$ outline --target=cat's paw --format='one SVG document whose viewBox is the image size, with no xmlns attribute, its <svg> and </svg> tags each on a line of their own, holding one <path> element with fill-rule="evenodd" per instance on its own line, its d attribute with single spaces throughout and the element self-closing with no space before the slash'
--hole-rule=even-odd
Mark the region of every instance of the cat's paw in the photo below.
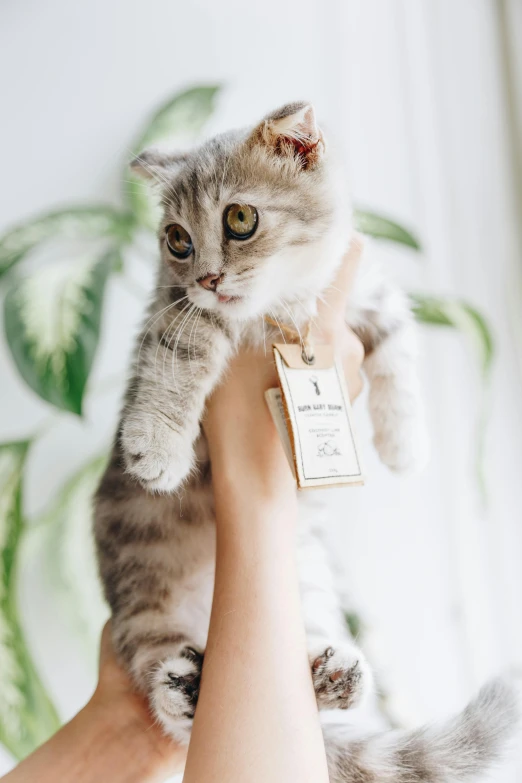
<svg viewBox="0 0 522 783">
<path fill-rule="evenodd" d="M 371 671 L 362 653 L 351 644 L 341 643 L 335 647 L 331 646 L 325 648 L 316 655 L 311 655 L 312 678 L 319 708 L 338 709 L 346 709 L 356 706 L 362 702 L 372 686 L 372 676 Z"/>
<path fill-rule="evenodd" d="M 140 481 L 145 488 L 152 491 L 171 492 L 177 489 L 189 473 L 193 464 L 193 445 L 185 436 L 158 417 L 142 414 L 128 417 L 124 423 L 121 435 L 121 441 L 127 472 Z"/>
<path fill-rule="evenodd" d="M 199 693 L 203 655 L 190 647 L 185 647 L 177 657 L 170 657 L 160 662 L 152 674 L 152 687 L 150 697 L 152 711 L 166 733 L 178 742 L 185 744 L 189 741 L 192 724 Z"/>
<path fill-rule="evenodd" d="M 419 415 L 395 420 L 393 428 L 376 429 L 374 436 L 374 445 L 383 463 L 395 472 L 407 475 L 420 473 L 427 463 L 429 458 L 429 438 L 423 417 Z"/>
</svg>

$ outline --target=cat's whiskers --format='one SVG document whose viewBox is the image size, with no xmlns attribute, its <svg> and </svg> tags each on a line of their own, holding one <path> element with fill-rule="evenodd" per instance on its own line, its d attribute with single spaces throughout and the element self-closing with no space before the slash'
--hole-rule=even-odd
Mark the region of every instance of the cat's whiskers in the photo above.
<svg viewBox="0 0 522 783">
<path fill-rule="evenodd" d="M 199 326 L 199 322 L 201 319 L 202 314 L 203 312 L 203 308 L 200 308 L 199 315 L 198 313 L 198 318 L 196 328 L 195 339 L 196 341 L 197 334 L 197 330 Z M 194 346 L 194 350 L 195 352 L 195 348 Z"/>
<path fill-rule="evenodd" d="M 149 184 L 143 180 L 137 179 L 132 180 L 123 178 L 120 182 L 134 186 L 134 185 L 138 185 L 142 188 L 147 192 L 149 189 Z"/>
<path fill-rule="evenodd" d="M 265 319 L 263 315 L 260 315 L 261 323 L 262 323 L 263 335 L 264 352 L 265 358 L 267 354 L 266 337 L 266 332 Z"/>
<path fill-rule="evenodd" d="M 153 321 L 147 329 L 144 334 L 140 344 L 136 361 L 135 366 L 138 367 L 142 349 L 146 337 L 149 332 L 165 313 L 172 308 L 188 297 L 185 296 L 179 299 L 163 308 L 158 312 L 153 315 L 145 322 L 144 327 L 152 321 Z"/>
<path fill-rule="evenodd" d="M 326 290 L 327 290 L 331 289 L 336 291 L 344 296 L 346 295 L 346 292 L 344 292 L 333 284 L 329 284 L 331 285 L 328 285 Z"/>
<path fill-rule="evenodd" d="M 168 350 L 171 350 L 172 354 L 171 362 L 173 361 L 174 353 L 174 347 L 171 347 L 179 332 L 179 330 L 183 325 L 194 306 L 193 302 L 188 302 L 176 318 L 169 326 L 167 331 L 168 333 L 166 349 L 163 359 L 162 370 L 162 375 L 163 385 L 167 388 L 166 377 L 166 363 Z M 176 328 L 176 324 L 181 317 L 182 320 Z M 173 380 L 177 387 L 177 383 L 173 374 Z"/>
<path fill-rule="evenodd" d="M 134 155 L 132 159 L 139 160 L 141 164 L 149 173 L 156 183 L 161 189 L 161 195 L 160 202 L 165 208 L 169 206 L 169 202 L 166 198 L 166 194 L 169 194 L 175 197 L 176 193 L 173 183 L 159 171 L 150 166 L 141 156 Z M 135 181 L 129 183 L 133 185 Z"/>
<path fill-rule="evenodd" d="M 172 358 L 171 362 L 172 378 L 177 387 L 177 383 L 175 375 L 177 367 L 177 352 L 180 340 L 184 331 L 185 326 L 191 317 L 193 313 L 197 306 L 193 302 L 187 314 L 184 318 L 177 330 L 177 334 L 176 341 L 174 346 Z"/>
<path fill-rule="evenodd" d="M 189 334 L 188 347 L 188 354 L 187 352 L 188 357 L 189 365 L 193 379 L 195 377 L 193 372 L 190 354 L 190 350 L 191 342 L 195 327 L 196 327 L 200 316 L 202 311 L 201 307 L 197 306 L 197 311 Z M 193 356 L 194 362 L 196 359 L 196 349 L 195 351 L 196 340 L 194 343 L 194 351 Z"/>
<path fill-rule="evenodd" d="M 289 306 L 280 298 L 278 301 L 288 314 L 296 329 L 299 337 L 301 347 L 304 348 L 304 341 L 300 329 L 294 316 Z"/>
<path fill-rule="evenodd" d="M 173 352 L 173 359 L 171 364 L 173 376 L 174 379 L 178 363 L 177 352 L 181 338 L 182 337 L 186 327 L 192 318 L 194 318 L 194 323 L 197 317 L 198 306 L 194 304 L 184 321 L 181 325 L 178 334 Z M 194 373 L 192 367 L 190 356 L 190 332 L 187 347 L 187 357 L 191 374 L 194 379 Z M 193 322 L 192 327 L 195 326 Z"/>
<path fill-rule="evenodd" d="M 284 333 L 278 320 L 276 316 L 273 311 L 269 308 L 268 311 L 272 318 L 276 323 L 282 336 L 284 343 L 286 343 L 286 339 Z"/>
<path fill-rule="evenodd" d="M 170 339 L 168 339 L 168 334 L 180 317 L 187 309 L 191 305 L 190 300 L 180 311 L 176 317 L 169 323 L 158 341 L 156 349 L 154 364 L 154 371 L 157 378 L 157 364 L 159 348 L 163 344 L 165 351 L 163 359 L 162 378 L 164 383 L 165 371 L 165 364 L 167 352 L 170 346 Z"/>
<path fill-rule="evenodd" d="M 159 184 L 163 184 L 170 188 L 171 184 L 167 178 L 156 169 L 148 164 L 145 159 L 138 155 L 133 155 L 133 160 L 138 160 L 145 170 L 146 169 L 153 179 Z"/>
<path fill-rule="evenodd" d="M 316 297 L 319 301 L 330 309 L 333 309 L 331 304 L 319 294 L 316 294 Z"/>
<path fill-rule="evenodd" d="M 164 354 L 162 368 L 162 376 L 164 387 L 165 385 L 165 370 L 168 351 L 171 347 L 172 342 L 175 338 L 176 332 L 175 326 L 178 321 L 187 311 L 191 307 L 191 302 L 188 301 L 172 322 L 168 326 L 165 333 L 166 346 L 164 343 L 166 349 Z"/>
<path fill-rule="evenodd" d="M 148 318 L 144 325 L 145 327 L 151 321 L 157 317 L 159 317 L 167 311 L 188 297 L 186 295 L 183 297 L 181 297 L 163 308 Z"/>
<path fill-rule="evenodd" d="M 303 310 L 307 320 L 315 327 L 317 326 L 316 320 L 315 320 L 314 316 L 310 313 L 308 308 L 306 306 L 301 300 L 300 298 L 295 295 L 294 294 L 294 298 L 296 302 L 300 305 Z"/>
<path fill-rule="evenodd" d="M 197 334 L 197 328 L 201 313 L 202 309 L 201 307 L 197 307 L 197 309 L 193 325 L 189 336 L 188 349 L 189 363 L 190 361 L 190 350 L 192 338 L 194 335 L 193 356 L 193 360 L 196 361 L 196 356 Z"/>
</svg>

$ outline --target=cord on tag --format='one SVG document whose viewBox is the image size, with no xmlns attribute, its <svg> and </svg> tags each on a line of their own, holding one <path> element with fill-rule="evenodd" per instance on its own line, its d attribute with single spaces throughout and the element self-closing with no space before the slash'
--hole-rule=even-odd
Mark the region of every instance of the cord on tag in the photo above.
<svg viewBox="0 0 522 783">
<path fill-rule="evenodd" d="M 312 329 L 312 322 L 311 318 L 308 322 L 304 335 L 298 330 L 283 323 L 282 324 L 268 316 L 265 315 L 265 321 L 280 330 L 284 339 L 285 333 L 291 341 L 296 340 L 301 344 L 301 354 L 303 362 L 309 366 L 315 365 L 315 353 L 311 335 Z"/>
</svg>

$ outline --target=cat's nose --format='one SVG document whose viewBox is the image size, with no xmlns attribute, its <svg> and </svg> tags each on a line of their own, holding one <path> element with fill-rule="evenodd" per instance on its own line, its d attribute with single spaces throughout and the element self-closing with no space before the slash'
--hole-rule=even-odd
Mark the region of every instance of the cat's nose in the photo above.
<svg viewBox="0 0 522 783">
<path fill-rule="evenodd" d="M 210 274 L 206 276 L 196 280 L 201 286 L 207 290 L 216 291 L 218 284 L 223 280 L 223 274 Z"/>
</svg>

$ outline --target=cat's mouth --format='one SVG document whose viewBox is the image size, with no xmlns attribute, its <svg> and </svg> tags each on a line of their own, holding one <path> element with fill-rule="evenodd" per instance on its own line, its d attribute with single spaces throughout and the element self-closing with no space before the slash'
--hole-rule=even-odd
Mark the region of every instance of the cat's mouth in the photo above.
<svg viewBox="0 0 522 783">
<path fill-rule="evenodd" d="M 216 310 L 227 317 L 234 318 L 242 318 L 249 310 L 248 305 L 249 299 L 249 295 L 239 295 L 218 291 L 213 291 L 203 290 L 200 285 L 188 288 L 187 293 L 190 301 L 200 307 L 209 311 Z"/>
</svg>

